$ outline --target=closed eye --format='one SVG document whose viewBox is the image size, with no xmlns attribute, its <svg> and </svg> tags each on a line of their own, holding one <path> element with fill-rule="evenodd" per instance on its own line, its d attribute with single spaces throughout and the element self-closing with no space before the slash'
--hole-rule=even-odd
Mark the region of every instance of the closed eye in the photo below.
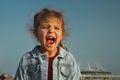
<svg viewBox="0 0 120 80">
<path fill-rule="evenodd" d="M 60 27 L 56 26 L 55 28 L 56 30 L 60 30 Z"/>
</svg>

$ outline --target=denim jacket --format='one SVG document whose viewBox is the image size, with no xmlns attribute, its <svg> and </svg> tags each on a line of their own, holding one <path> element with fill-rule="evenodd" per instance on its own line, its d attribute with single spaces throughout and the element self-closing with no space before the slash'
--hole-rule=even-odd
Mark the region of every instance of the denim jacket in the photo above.
<svg viewBox="0 0 120 80">
<path fill-rule="evenodd" d="M 22 57 L 20 62 L 15 76 L 15 80 L 47 80 L 48 72 L 48 59 L 50 59 L 46 56 L 48 55 L 42 54 L 39 50 L 37 45 L 32 51 L 28 52 L 27 53 L 22 56 L 24 57 Z M 71 53 L 67 51 L 61 47 L 59 47 L 59 52 L 58 56 L 54 59 L 53 64 L 53 80 L 81 80 L 81 74 L 78 66 L 74 58 L 71 54 Z"/>
</svg>

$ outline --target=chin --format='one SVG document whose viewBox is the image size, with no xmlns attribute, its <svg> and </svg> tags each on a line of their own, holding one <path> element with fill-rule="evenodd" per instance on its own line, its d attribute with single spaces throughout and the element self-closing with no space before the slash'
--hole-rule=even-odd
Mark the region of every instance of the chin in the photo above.
<svg viewBox="0 0 120 80">
<path fill-rule="evenodd" d="M 57 47 L 46 47 L 46 50 L 51 51 L 53 51 L 57 49 Z"/>
</svg>

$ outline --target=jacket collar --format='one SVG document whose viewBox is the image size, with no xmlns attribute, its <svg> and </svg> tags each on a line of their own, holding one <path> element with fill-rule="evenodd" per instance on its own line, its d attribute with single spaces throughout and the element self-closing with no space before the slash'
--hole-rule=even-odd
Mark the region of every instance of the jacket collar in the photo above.
<svg viewBox="0 0 120 80">
<path fill-rule="evenodd" d="M 47 56 L 46 57 L 48 56 L 40 52 L 39 47 L 41 46 L 35 46 L 33 50 L 32 51 L 32 56 L 36 58 L 37 57 L 41 56 L 41 57 L 45 56 L 43 57 Z M 57 57 L 60 58 L 65 58 L 67 54 L 67 51 L 61 47 L 59 47 L 59 52 Z"/>
<path fill-rule="evenodd" d="M 58 56 L 60 58 L 65 58 L 67 54 L 67 51 L 61 47 L 59 47 L 59 51 Z"/>
</svg>

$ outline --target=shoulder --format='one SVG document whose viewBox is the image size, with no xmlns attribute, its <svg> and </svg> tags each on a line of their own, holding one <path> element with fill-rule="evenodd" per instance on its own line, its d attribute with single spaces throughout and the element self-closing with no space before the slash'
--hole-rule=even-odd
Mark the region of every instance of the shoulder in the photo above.
<svg viewBox="0 0 120 80">
<path fill-rule="evenodd" d="M 37 47 L 34 47 L 34 49 L 25 53 L 24 54 L 21 59 L 21 63 L 24 65 L 28 65 L 26 64 L 31 63 L 31 61 L 35 61 L 35 59 L 38 55 L 39 57 L 40 52 Z"/>
<path fill-rule="evenodd" d="M 25 53 L 22 57 L 24 59 L 29 59 L 30 58 L 39 56 L 41 54 L 38 48 L 40 46 L 35 46 L 32 50 Z"/>
<path fill-rule="evenodd" d="M 71 63 L 71 64 L 75 62 L 76 63 L 75 57 L 74 56 L 71 52 L 66 50 L 62 48 L 60 48 L 60 54 L 62 54 L 65 61 L 66 59 L 66 62 Z"/>
<path fill-rule="evenodd" d="M 24 54 L 21 58 L 20 62 L 21 66 L 25 66 L 28 65 L 28 64 L 32 58 L 31 53 L 32 55 L 31 51 L 25 53 Z"/>
</svg>

